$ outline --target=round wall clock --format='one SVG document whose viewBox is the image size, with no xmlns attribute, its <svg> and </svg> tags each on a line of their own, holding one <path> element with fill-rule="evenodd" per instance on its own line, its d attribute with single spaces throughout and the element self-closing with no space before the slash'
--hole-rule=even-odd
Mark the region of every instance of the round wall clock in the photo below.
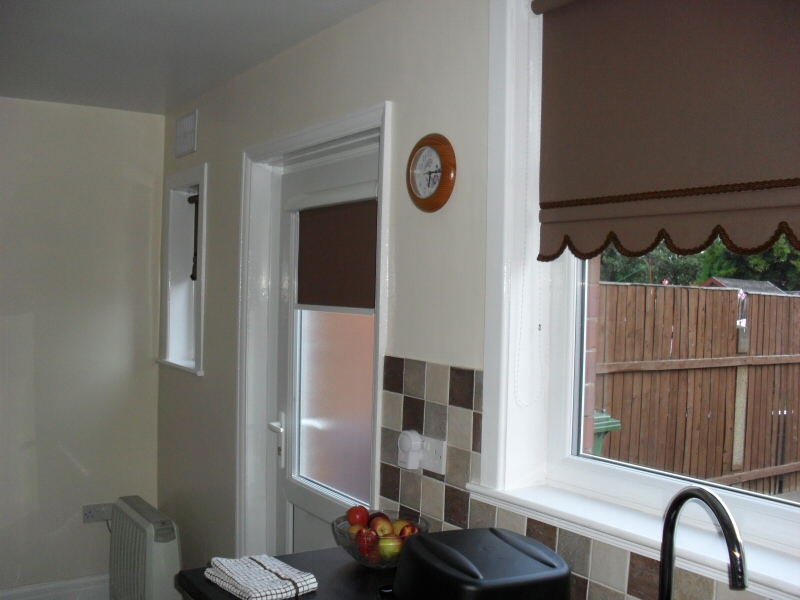
<svg viewBox="0 0 800 600">
<path fill-rule="evenodd" d="M 407 184 L 409 195 L 416 206 L 426 212 L 434 212 L 443 207 L 450 197 L 455 183 L 456 169 L 455 153 L 449 141 L 442 134 L 429 134 L 420 139 L 414 147 L 410 154 L 407 168 Z"/>
</svg>

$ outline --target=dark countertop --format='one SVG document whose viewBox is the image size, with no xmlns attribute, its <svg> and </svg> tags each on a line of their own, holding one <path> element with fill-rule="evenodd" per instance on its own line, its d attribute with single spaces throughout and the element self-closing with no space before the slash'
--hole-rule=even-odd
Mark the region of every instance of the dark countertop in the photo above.
<svg viewBox="0 0 800 600">
<path fill-rule="evenodd" d="M 279 556 L 277 558 L 294 567 L 314 574 L 318 583 L 318 591 L 302 595 L 300 598 L 311 600 L 375 600 L 379 598 L 378 588 L 393 583 L 395 569 L 381 570 L 369 569 L 360 565 L 340 547 Z M 181 571 L 178 575 L 177 582 L 179 589 L 194 600 L 236 600 L 236 597 L 205 578 L 204 573 L 205 567 Z"/>
</svg>

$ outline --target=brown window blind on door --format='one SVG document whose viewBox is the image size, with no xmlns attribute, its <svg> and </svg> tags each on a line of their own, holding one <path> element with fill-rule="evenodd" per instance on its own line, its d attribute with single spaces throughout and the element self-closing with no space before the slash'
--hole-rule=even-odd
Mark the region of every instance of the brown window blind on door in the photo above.
<svg viewBox="0 0 800 600">
<path fill-rule="evenodd" d="M 377 230 L 377 200 L 368 200 L 303 210 L 299 211 L 299 244 L 297 298 L 298 304 L 375 309 Z"/>
</svg>

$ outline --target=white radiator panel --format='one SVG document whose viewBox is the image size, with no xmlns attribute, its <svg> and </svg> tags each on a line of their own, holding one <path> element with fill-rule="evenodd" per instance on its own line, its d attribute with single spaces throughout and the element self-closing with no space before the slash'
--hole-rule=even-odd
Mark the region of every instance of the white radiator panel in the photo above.
<svg viewBox="0 0 800 600">
<path fill-rule="evenodd" d="M 114 505 L 111 524 L 112 528 L 110 560 L 110 600 L 178 600 L 182 597 L 175 586 L 175 578 L 180 568 L 180 547 L 178 527 L 174 522 L 138 496 L 126 496 L 120 498 Z"/>
</svg>

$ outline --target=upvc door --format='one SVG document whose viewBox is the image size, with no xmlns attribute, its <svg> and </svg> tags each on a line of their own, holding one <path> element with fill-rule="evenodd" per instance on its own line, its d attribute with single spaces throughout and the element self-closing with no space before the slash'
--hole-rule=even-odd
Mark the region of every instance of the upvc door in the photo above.
<svg viewBox="0 0 800 600">
<path fill-rule="evenodd" d="M 297 552 L 335 545 L 329 523 L 355 502 L 370 504 L 372 499 L 375 408 L 378 391 L 375 312 L 378 226 L 378 202 L 375 196 L 379 164 L 378 139 L 373 136 L 353 143 L 347 141 L 339 147 L 306 150 L 283 161 L 281 179 L 281 248 L 280 271 L 281 289 L 278 330 L 278 421 L 269 423 L 278 447 L 277 492 L 278 515 L 285 523 L 285 551 Z"/>
</svg>

